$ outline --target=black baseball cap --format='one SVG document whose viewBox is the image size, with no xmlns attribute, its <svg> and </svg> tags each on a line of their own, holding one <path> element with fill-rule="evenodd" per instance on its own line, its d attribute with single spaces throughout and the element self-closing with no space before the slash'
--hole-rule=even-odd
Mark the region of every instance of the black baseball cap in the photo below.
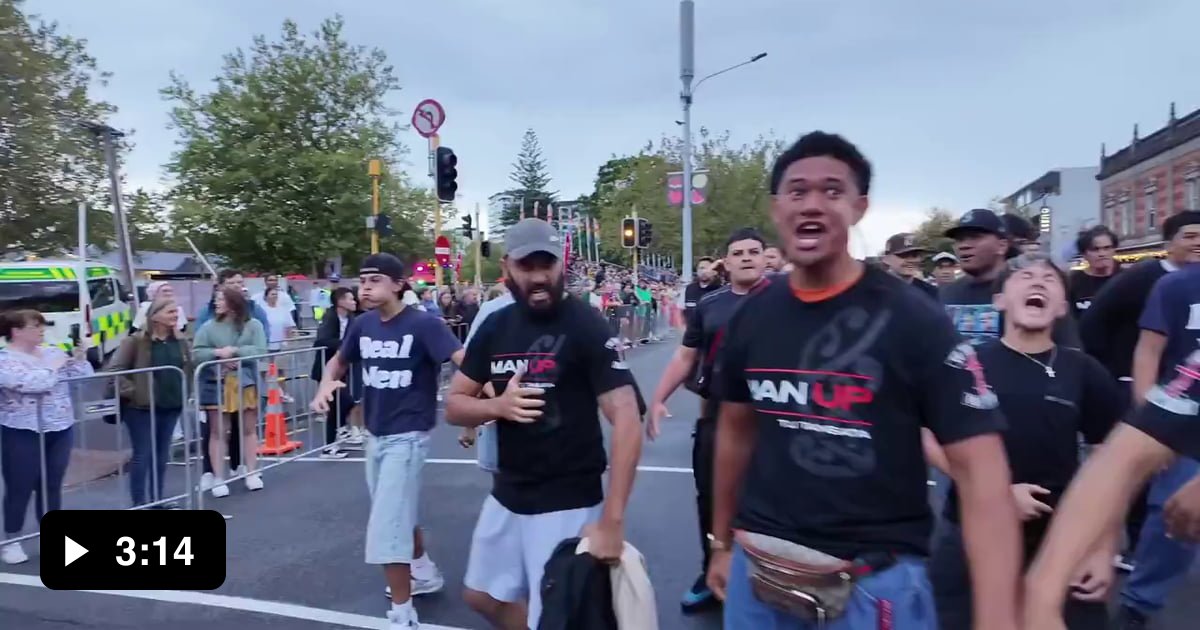
<svg viewBox="0 0 1200 630">
<path fill-rule="evenodd" d="M 1010 213 L 1006 213 L 1001 216 L 1001 219 L 1004 224 L 1006 233 L 1016 238 L 1030 241 L 1037 240 L 1039 234 L 1028 220 L 1021 216 Z"/>
<path fill-rule="evenodd" d="M 1002 238 L 1007 238 L 1007 233 L 1004 222 L 996 213 L 988 209 L 973 209 L 968 211 L 961 217 L 956 225 L 946 230 L 944 234 L 947 238 L 957 239 L 969 232 L 982 232 L 996 235 Z"/>
<path fill-rule="evenodd" d="M 365 274 L 382 274 L 387 276 L 398 282 L 404 280 L 405 276 L 405 266 L 396 256 L 386 253 L 370 254 L 361 264 L 359 270 L 360 275 Z"/>
<path fill-rule="evenodd" d="M 929 250 L 916 242 L 915 236 L 911 233 L 899 233 L 888 238 L 885 245 L 885 254 L 892 255 L 902 255 L 914 252 L 924 252 Z"/>
</svg>

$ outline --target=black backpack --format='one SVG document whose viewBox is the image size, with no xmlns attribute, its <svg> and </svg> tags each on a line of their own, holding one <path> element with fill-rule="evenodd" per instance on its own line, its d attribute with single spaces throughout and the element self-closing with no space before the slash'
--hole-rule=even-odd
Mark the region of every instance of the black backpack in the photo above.
<svg viewBox="0 0 1200 630">
<path fill-rule="evenodd" d="M 577 537 L 564 540 L 558 544 L 545 566 L 540 586 L 542 601 L 542 611 L 537 630 L 618 630 L 613 603 L 610 567 L 589 554 L 575 553 L 581 539 Z"/>
</svg>

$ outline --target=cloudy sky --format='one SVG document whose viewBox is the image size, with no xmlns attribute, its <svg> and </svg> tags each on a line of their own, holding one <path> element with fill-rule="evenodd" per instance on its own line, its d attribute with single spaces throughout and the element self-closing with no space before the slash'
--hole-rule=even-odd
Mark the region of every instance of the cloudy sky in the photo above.
<svg viewBox="0 0 1200 630">
<path fill-rule="evenodd" d="M 889 234 L 915 226 L 931 205 L 963 210 L 1013 192 L 1051 168 L 1095 165 L 1102 141 L 1112 149 L 1128 143 L 1135 121 L 1144 135 L 1164 124 L 1172 100 L 1182 114 L 1200 107 L 1200 82 L 1192 80 L 1200 66 L 1200 49 L 1194 45 L 1200 5 L 1196 0 L 1011 0 L 987 3 L 946 0 L 696 0 L 696 52 L 698 77 L 766 51 L 768 58 L 710 81 L 696 94 L 694 124 L 731 132 L 735 140 L 748 141 L 765 132 L 789 139 L 813 129 L 841 132 L 859 145 L 878 169 L 871 208 L 857 249 L 877 251 Z M 159 188 L 173 141 L 158 91 L 174 70 L 201 88 L 218 73 L 222 54 L 247 44 L 255 33 L 277 34 L 282 19 L 293 18 L 307 31 L 336 11 L 345 17 L 350 40 L 385 50 L 405 88 L 394 96 L 394 106 L 408 115 L 419 99 L 436 97 L 448 111 L 442 138 L 460 157 L 460 190 L 466 208 L 505 188 L 522 133 L 530 126 L 539 133 L 555 187 L 566 197 L 590 192 L 597 167 L 612 155 L 634 152 L 647 140 L 678 131 L 678 3 L 674 0 L 440 0 L 433 2 L 178 0 L 27 0 L 27 11 L 58 21 L 65 31 L 86 39 L 102 67 L 115 75 L 100 95 L 121 108 L 114 124 L 135 130 L 136 148 L 126 167 L 131 184 Z M 410 173 L 425 173 L 423 151 L 414 151 Z M 413 132 L 406 144 L 423 150 L 423 141 Z"/>
</svg>

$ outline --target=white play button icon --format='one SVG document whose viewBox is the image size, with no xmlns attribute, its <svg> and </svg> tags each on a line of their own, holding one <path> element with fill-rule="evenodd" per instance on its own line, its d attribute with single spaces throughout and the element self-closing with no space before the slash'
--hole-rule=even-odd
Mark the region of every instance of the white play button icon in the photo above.
<svg viewBox="0 0 1200 630">
<path fill-rule="evenodd" d="M 64 560 L 64 566 L 68 566 L 88 552 L 88 550 L 84 547 L 68 537 L 64 536 L 65 545 Z"/>
</svg>

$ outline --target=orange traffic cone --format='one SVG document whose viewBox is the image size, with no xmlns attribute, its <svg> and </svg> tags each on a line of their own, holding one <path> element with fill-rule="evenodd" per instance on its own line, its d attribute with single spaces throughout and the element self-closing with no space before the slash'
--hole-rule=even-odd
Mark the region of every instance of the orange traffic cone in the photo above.
<svg viewBox="0 0 1200 630">
<path fill-rule="evenodd" d="M 288 439 L 286 428 L 286 419 L 282 409 L 282 391 L 279 385 L 278 370 L 275 362 L 270 362 L 268 369 L 268 379 L 267 412 L 265 416 L 265 434 L 264 441 L 258 450 L 259 455 L 280 455 L 294 450 L 302 446 L 302 442 Z"/>
</svg>

